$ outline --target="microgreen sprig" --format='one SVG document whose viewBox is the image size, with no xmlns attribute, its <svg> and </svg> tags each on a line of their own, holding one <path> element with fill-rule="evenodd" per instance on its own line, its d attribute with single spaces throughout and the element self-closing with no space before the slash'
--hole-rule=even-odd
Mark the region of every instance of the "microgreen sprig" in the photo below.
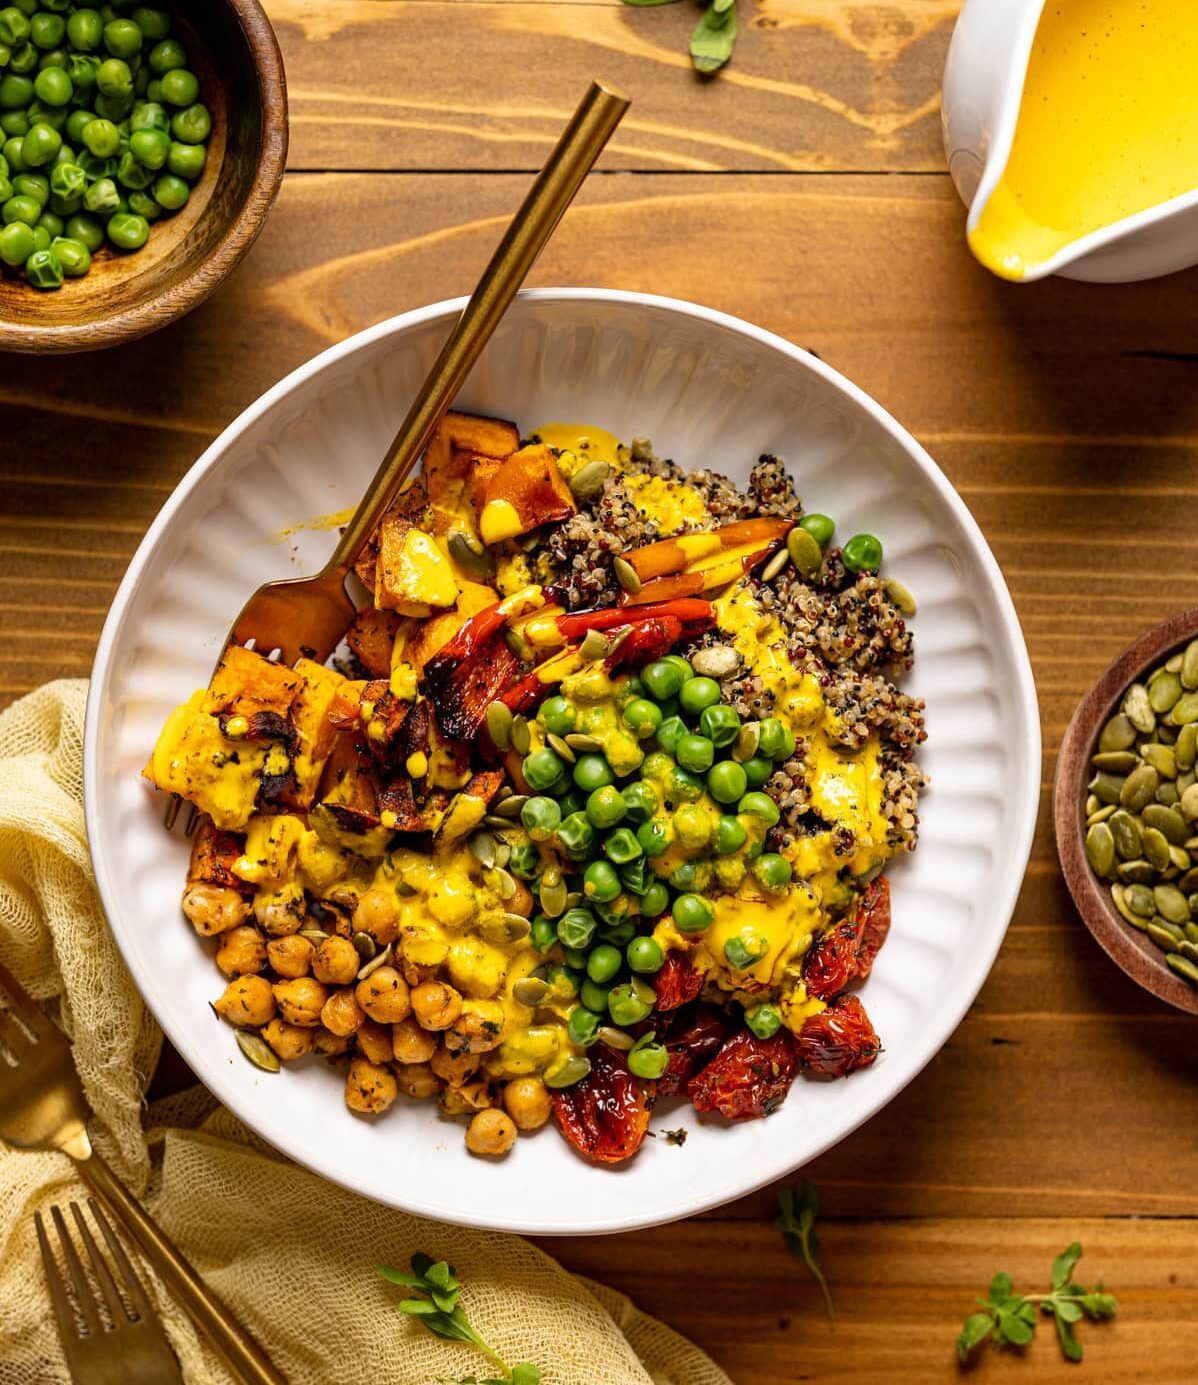
<svg viewBox="0 0 1198 1385">
<path fill-rule="evenodd" d="M 812 1184 L 804 1182 L 795 1187 L 782 1187 L 778 1193 L 779 1215 L 775 1223 L 791 1253 L 803 1262 L 821 1290 L 829 1322 L 834 1322 L 834 1309 L 828 1285 L 818 1261 L 819 1245 L 814 1226 L 818 1206 L 817 1192 Z"/>
<path fill-rule="evenodd" d="M 530 1363 L 519 1363 L 509 1368 L 496 1351 L 486 1343 L 470 1324 L 459 1302 L 461 1283 L 456 1277 L 454 1267 L 443 1260 L 435 1261 L 426 1253 L 416 1252 L 410 1258 L 411 1274 L 381 1264 L 375 1268 L 381 1277 L 391 1283 L 418 1291 L 416 1296 L 401 1299 L 397 1305 L 400 1311 L 412 1316 L 438 1337 L 471 1344 L 486 1355 L 504 1374 L 499 1378 L 464 1377 L 454 1385 L 539 1385 L 541 1374 L 538 1367 Z"/>
<path fill-rule="evenodd" d="M 691 35 L 689 50 L 695 70 L 703 74 L 711 74 L 725 64 L 732 54 L 737 34 L 736 0 L 710 0 Z M 634 7 L 654 7 L 678 2 L 676 0 L 624 0 L 625 4 Z"/>
<path fill-rule="evenodd" d="M 1054 1259 L 1051 1274 L 1051 1292 L 1038 1295 L 1015 1295 L 1010 1275 L 1001 1272 L 992 1278 L 987 1298 L 978 1300 L 982 1310 L 967 1317 L 956 1344 L 959 1359 L 965 1363 L 973 1350 L 989 1338 L 997 1347 L 1024 1347 L 1031 1341 L 1038 1321 L 1038 1312 L 1053 1317 L 1062 1352 L 1070 1362 L 1081 1362 L 1084 1351 L 1072 1328 L 1084 1316 L 1097 1320 L 1116 1316 L 1117 1302 L 1114 1296 L 1104 1291 L 1101 1281 L 1091 1290 L 1072 1282 L 1072 1273 L 1082 1253 L 1080 1242 L 1074 1242 Z"/>
</svg>

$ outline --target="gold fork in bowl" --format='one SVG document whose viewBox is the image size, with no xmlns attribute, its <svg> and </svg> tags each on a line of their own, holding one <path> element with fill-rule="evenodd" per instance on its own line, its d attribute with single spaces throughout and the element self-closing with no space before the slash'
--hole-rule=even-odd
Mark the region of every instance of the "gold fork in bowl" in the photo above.
<svg viewBox="0 0 1198 1385">
<path fill-rule="evenodd" d="M 434 432 L 562 216 L 630 104 L 626 97 L 593 81 L 516 214 L 411 405 L 391 445 L 325 567 L 313 576 L 278 580 L 264 584 L 251 596 L 231 627 L 221 648 L 243 644 L 290 665 L 303 656 L 323 663 L 340 643 L 357 611 L 345 584 L 352 565 L 428 444 Z M 172 828 L 182 803 L 177 795 L 172 795 L 164 812 L 166 827 Z M 199 816 L 193 811 L 186 820 L 186 834 L 193 833 Z"/>
<path fill-rule="evenodd" d="M 94 1239 L 78 1204 L 72 1201 L 69 1206 L 108 1314 L 105 1321 L 81 1258 L 59 1206 L 50 1207 L 73 1292 L 69 1291 L 59 1268 L 41 1213 L 35 1213 L 36 1231 L 57 1326 L 68 1368 L 76 1385 L 183 1385 L 183 1376 L 163 1328 L 127 1254 L 95 1200 L 88 1199 L 89 1210 L 108 1247 L 121 1287 Z"/>
<path fill-rule="evenodd" d="M 0 1139 L 18 1148 L 61 1151 L 73 1160 L 80 1175 L 136 1242 L 169 1290 L 241 1385 L 287 1385 L 285 1380 L 228 1307 L 212 1291 L 91 1146 L 86 1127 L 91 1115 L 66 1037 L 34 1003 L 5 968 L 0 965 L 0 1042 L 11 1061 L 0 1060 Z"/>
</svg>

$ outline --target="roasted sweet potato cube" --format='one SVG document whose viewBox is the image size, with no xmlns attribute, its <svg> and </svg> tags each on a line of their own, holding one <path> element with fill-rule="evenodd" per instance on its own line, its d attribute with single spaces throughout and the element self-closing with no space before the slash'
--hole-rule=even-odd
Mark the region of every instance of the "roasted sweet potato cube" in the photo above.
<svg viewBox="0 0 1198 1385">
<path fill-rule="evenodd" d="M 387 684 L 380 680 L 366 685 L 361 698 L 361 714 L 367 745 L 371 754 L 379 763 L 387 765 L 399 762 L 406 754 L 403 728 L 414 704 L 395 697 Z"/>
<path fill-rule="evenodd" d="M 291 722 L 299 736 L 293 759 L 294 783 L 289 796 L 293 807 L 307 809 L 313 802 L 324 765 L 338 733 L 330 715 L 341 688 L 347 680 L 340 674 L 309 659 L 300 659 L 296 665 L 296 673 L 301 676 L 302 684 L 291 709 Z"/>
<path fill-rule="evenodd" d="M 367 685 L 366 680 L 350 680 L 346 679 L 338 688 L 329 711 L 329 722 L 339 731 L 358 727 L 360 722 L 362 694 Z"/>
<path fill-rule="evenodd" d="M 210 683 L 203 710 L 215 715 L 224 714 L 250 716 L 259 711 L 272 711 L 286 718 L 303 681 L 291 668 L 271 661 L 259 653 L 231 644 L 224 652 Z"/>
<path fill-rule="evenodd" d="M 393 830 L 410 833 L 421 833 L 434 831 L 442 820 L 450 801 L 450 795 L 441 791 L 435 791 L 419 802 L 415 797 L 410 779 L 405 775 L 393 780 L 382 792 L 379 799 L 380 816 L 383 824 Z"/>
<path fill-rule="evenodd" d="M 504 464 L 504 459 L 482 457 L 472 458 L 474 465 L 470 468 L 468 487 L 470 501 L 477 515 L 481 516 L 486 500 L 487 491 L 496 474 Z"/>
<path fill-rule="evenodd" d="M 510 456 L 497 470 L 487 486 L 479 524 L 484 543 L 494 544 L 520 535 L 549 522 L 565 519 L 576 512 L 575 502 L 552 450 L 545 445 L 535 444 L 524 448 Z"/>
<path fill-rule="evenodd" d="M 187 878 L 188 884 L 205 883 L 245 892 L 252 888 L 233 873 L 232 867 L 242 854 L 244 838 L 218 828 L 206 819 L 199 827 L 193 842 Z"/>
<path fill-rule="evenodd" d="M 374 607 L 367 607 L 358 611 L 346 637 L 347 644 L 370 678 L 386 678 L 390 675 L 392 654 L 396 639 L 402 627 L 403 619 L 397 612 L 380 610 Z"/>
<path fill-rule="evenodd" d="M 454 610 L 414 624 L 404 643 L 403 656 L 420 674 L 427 663 L 448 643 L 469 617 L 493 604 L 497 598 L 495 590 L 480 583 L 461 581 L 458 599 Z"/>
<path fill-rule="evenodd" d="M 431 535 L 400 516 L 389 514 L 384 519 L 379 530 L 379 554 L 376 566 L 375 603 L 379 608 L 394 610 L 408 616 L 426 616 L 433 610 L 452 607 L 457 599 L 459 589 L 448 558 Z"/>
<path fill-rule="evenodd" d="M 418 477 L 411 480 L 395 499 L 387 511 L 387 515 L 396 515 L 417 524 L 424 522 L 429 508 L 427 491 L 423 479 Z M 377 528 L 355 561 L 354 570 L 367 591 L 373 594 L 376 586 L 376 566 L 379 549 L 379 532 Z"/>
<path fill-rule="evenodd" d="M 360 730 L 337 733 L 323 768 L 316 797 L 319 802 L 352 809 L 362 814 L 378 817 L 379 786 L 373 761 L 367 750 Z"/>
<path fill-rule="evenodd" d="M 502 771 L 485 771 L 475 775 L 461 792 L 455 794 L 442 821 L 434 833 L 433 851 L 444 850 L 465 838 L 482 820 L 490 803 L 502 784 L 504 777 Z"/>
<path fill-rule="evenodd" d="M 519 445 L 519 432 L 515 424 L 509 421 L 491 417 L 451 411 L 447 413 L 442 426 L 447 433 L 453 449 L 490 457 L 506 457 L 515 452 Z"/>
</svg>

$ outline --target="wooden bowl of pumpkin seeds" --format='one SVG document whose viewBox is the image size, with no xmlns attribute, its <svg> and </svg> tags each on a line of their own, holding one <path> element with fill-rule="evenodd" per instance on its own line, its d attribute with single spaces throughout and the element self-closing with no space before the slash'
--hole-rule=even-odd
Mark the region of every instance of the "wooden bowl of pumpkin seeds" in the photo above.
<svg viewBox="0 0 1198 1385">
<path fill-rule="evenodd" d="M 1065 879 L 1082 918 L 1100 945 L 1133 980 L 1175 1007 L 1198 1014 L 1198 608 L 1192 608 L 1148 631 L 1111 664 L 1075 712 L 1061 747 L 1054 786 L 1054 818 L 1058 850 Z"/>
</svg>

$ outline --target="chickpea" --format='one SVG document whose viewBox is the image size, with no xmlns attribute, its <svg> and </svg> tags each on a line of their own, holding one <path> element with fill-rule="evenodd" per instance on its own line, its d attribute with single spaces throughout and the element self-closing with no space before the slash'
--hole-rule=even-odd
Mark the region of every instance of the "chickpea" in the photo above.
<svg viewBox="0 0 1198 1385">
<path fill-rule="evenodd" d="M 357 1032 L 358 1047 L 369 1060 L 379 1064 L 392 1061 L 394 1056 L 392 1033 L 391 1027 L 365 1018 Z"/>
<path fill-rule="evenodd" d="M 356 994 L 359 1003 L 370 1018 L 381 1023 L 396 1023 L 407 1017 L 411 1012 L 410 992 L 406 982 L 394 967 L 386 965 L 379 967 L 357 985 Z"/>
<path fill-rule="evenodd" d="M 352 1041 L 352 1035 L 338 1035 L 321 1024 L 312 1031 L 314 1036 L 313 1052 L 321 1056 L 332 1057 L 344 1052 L 348 1049 Z"/>
<path fill-rule="evenodd" d="M 361 958 L 350 940 L 336 936 L 330 936 L 317 946 L 312 962 L 312 972 L 318 980 L 328 985 L 347 986 L 353 983 L 362 964 Z"/>
<path fill-rule="evenodd" d="M 334 992 L 323 1005 L 320 1017 L 322 1025 L 336 1035 L 347 1037 L 353 1035 L 361 1026 L 366 1016 L 351 989 L 346 988 Z"/>
<path fill-rule="evenodd" d="M 235 889 L 201 882 L 187 886 L 182 901 L 183 911 L 199 935 L 207 937 L 225 933 L 243 923 L 250 914 L 250 905 Z"/>
<path fill-rule="evenodd" d="M 296 933 L 305 921 L 306 915 L 302 889 L 297 884 L 287 884 L 276 890 L 261 890 L 255 896 L 253 906 L 255 916 L 263 930 L 272 937 L 281 937 Z"/>
<path fill-rule="evenodd" d="M 401 1064 L 426 1063 L 431 1059 L 438 1047 L 436 1037 L 421 1028 L 413 1018 L 410 1016 L 392 1027 L 393 1045 L 395 1060 Z"/>
<path fill-rule="evenodd" d="M 252 975 L 234 979 L 213 1006 L 220 1016 L 238 1027 L 261 1027 L 275 1016 L 276 1002 L 269 982 L 263 977 Z"/>
<path fill-rule="evenodd" d="M 397 899 L 393 890 L 371 889 L 360 897 L 353 914 L 354 929 L 369 934 L 380 948 L 394 941 L 398 933 L 399 911 Z"/>
<path fill-rule="evenodd" d="M 435 1031 L 447 1030 L 460 1016 L 463 1002 L 460 993 L 445 983 L 430 981 L 415 987 L 410 994 L 412 1009 L 419 1023 L 423 1028 Z"/>
<path fill-rule="evenodd" d="M 297 1060 L 311 1052 L 315 1044 L 316 1029 L 295 1026 L 277 1018 L 262 1028 L 261 1035 L 280 1059 L 285 1062 Z"/>
<path fill-rule="evenodd" d="M 446 1115 L 455 1116 L 489 1108 L 492 1103 L 488 1085 L 485 1080 L 479 1080 L 456 1087 L 447 1087 L 442 1090 L 438 1099 L 439 1106 Z"/>
<path fill-rule="evenodd" d="M 262 971 L 266 963 L 267 951 L 265 941 L 254 925 L 241 925 L 222 934 L 215 958 L 216 965 L 223 974 L 231 978 L 256 974 Z"/>
<path fill-rule="evenodd" d="M 461 1016 L 445 1034 L 444 1041 L 448 1048 L 456 1052 L 482 1053 L 495 1048 L 501 1041 L 504 1019 L 502 1004 L 491 1000 L 468 1000 L 463 1003 Z"/>
<path fill-rule="evenodd" d="M 346 1103 L 351 1110 L 363 1114 L 376 1115 L 386 1111 L 393 1103 L 399 1090 L 395 1075 L 387 1068 L 361 1057 L 356 1057 L 351 1062 L 346 1082 Z"/>
<path fill-rule="evenodd" d="M 518 1129 L 522 1131 L 534 1130 L 545 1124 L 551 1114 L 551 1102 L 547 1088 L 541 1079 L 533 1076 L 525 1076 L 508 1082 L 503 1093 L 503 1104 Z"/>
<path fill-rule="evenodd" d="M 279 976 L 289 979 L 297 979 L 307 976 L 311 965 L 314 948 L 309 940 L 295 934 L 273 939 L 267 944 L 266 954 L 272 968 Z"/>
<path fill-rule="evenodd" d="M 477 1055 L 470 1053 L 454 1053 L 441 1044 L 430 1059 L 430 1066 L 437 1076 L 452 1086 L 461 1085 L 470 1079 L 479 1068 L 482 1059 Z"/>
<path fill-rule="evenodd" d="M 440 1085 L 437 1078 L 426 1064 L 398 1065 L 394 1072 L 399 1091 L 412 1099 L 426 1099 L 438 1092 Z"/>
<path fill-rule="evenodd" d="M 517 1128 L 509 1115 L 495 1108 L 479 1111 L 471 1121 L 466 1131 L 465 1140 L 468 1149 L 474 1154 L 492 1156 L 505 1155 L 517 1139 Z"/>
<path fill-rule="evenodd" d="M 304 1027 L 313 1027 L 321 1022 L 321 1012 L 328 998 L 328 990 L 313 978 L 302 977 L 276 983 L 273 990 L 282 1017 L 286 1022 Z"/>
</svg>

